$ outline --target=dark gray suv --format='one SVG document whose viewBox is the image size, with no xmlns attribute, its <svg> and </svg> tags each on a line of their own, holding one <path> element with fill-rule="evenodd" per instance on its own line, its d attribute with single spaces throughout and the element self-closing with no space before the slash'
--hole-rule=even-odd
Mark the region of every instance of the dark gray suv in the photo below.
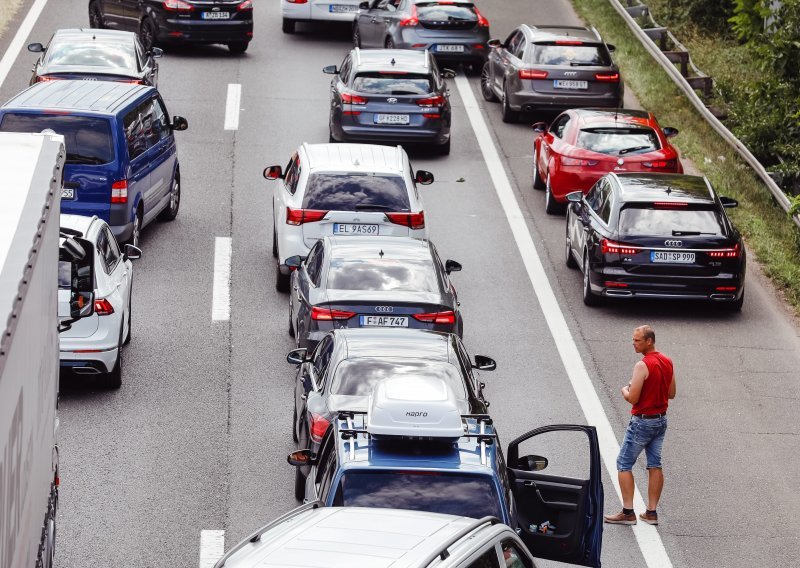
<svg viewBox="0 0 800 568">
<path fill-rule="evenodd" d="M 447 0 L 372 0 L 360 4 L 358 13 L 354 21 L 353 38 L 355 47 L 376 47 L 429 50 L 441 61 L 454 61 L 473 65 L 475 69 L 480 69 L 485 61 L 488 53 L 489 23 L 471 1 Z"/>
<path fill-rule="evenodd" d="M 615 47 L 605 43 L 596 30 L 582 27 L 562 26 L 535 26 L 521 25 L 502 43 L 498 40 L 489 40 L 491 51 L 481 73 L 481 91 L 487 101 L 501 101 L 503 122 L 517 122 L 520 113 L 586 107 L 620 107 L 623 99 L 623 84 L 619 69 L 610 56 Z"/>
<path fill-rule="evenodd" d="M 455 75 L 449 70 L 440 71 L 433 56 L 428 51 L 396 50 L 362 50 L 355 47 L 345 58 L 340 68 L 333 66 L 324 67 L 323 72 L 336 75 L 331 83 L 330 142 L 349 141 L 404 143 L 420 142 L 433 144 L 439 154 L 450 154 L 451 109 L 448 90 L 442 77 Z"/>
</svg>

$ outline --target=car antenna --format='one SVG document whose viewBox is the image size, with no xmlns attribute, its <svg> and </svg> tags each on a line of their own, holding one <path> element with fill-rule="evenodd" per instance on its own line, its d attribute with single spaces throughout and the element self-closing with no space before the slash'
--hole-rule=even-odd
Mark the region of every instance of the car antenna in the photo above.
<svg viewBox="0 0 800 568">
<path fill-rule="evenodd" d="M 393 67 L 396 63 L 395 59 L 393 57 L 390 62 Z"/>
<path fill-rule="evenodd" d="M 379 253 L 379 255 L 382 259 L 384 255 L 384 254 L 383 250 L 381 249 Z"/>
</svg>

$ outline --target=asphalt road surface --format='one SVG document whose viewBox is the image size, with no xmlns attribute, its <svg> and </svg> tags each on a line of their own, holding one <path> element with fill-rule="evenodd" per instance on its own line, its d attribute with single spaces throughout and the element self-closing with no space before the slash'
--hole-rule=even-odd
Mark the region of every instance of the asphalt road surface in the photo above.
<svg viewBox="0 0 800 568">
<path fill-rule="evenodd" d="M 250 532 L 293 506 L 293 471 L 284 458 L 294 447 L 290 434 L 293 370 L 284 357 L 294 345 L 287 333 L 288 298 L 274 290 L 275 268 L 271 254 L 271 187 L 260 175 L 265 165 L 284 164 L 300 142 L 327 142 L 328 76 L 321 73 L 323 65 L 339 64 L 350 46 L 348 27 L 300 26 L 297 36 L 281 34 L 278 2 L 257 1 L 255 37 L 246 56 L 232 56 L 222 46 L 169 49 L 161 61 L 160 86 L 170 112 L 188 118 L 189 131 L 177 133 L 184 195 L 177 221 L 150 225 L 143 234 L 144 257 L 135 264 L 133 339 L 125 353 L 123 387 L 107 393 L 88 380 L 71 378 L 61 383 L 61 492 L 57 557 L 58 566 L 195 567 L 210 559 L 200 553 L 201 530 L 223 531 L 226 549 Z M 540 424 L 608 421 L 620 442 L 630 409 L 618 393 L 637 358 L 629 341 L 634 325 L 653 324 L 660 349 L 675 359 L 678 385 L 664 451 L 666 483 L 658 528 L 606 526 L 602 559 L 606 566 L 746 567 L 796 565 L 800 556 L 798 412 L 800 353 L 798 330 L 751 257 L 744 311 L 735 315 L 695 304 L 619 302 L 591 310 L 580 302 L 580 273 L 563 265 L 564 221 L 544 214 L 544 192 L 531 190 L 532 123 L 502 124 L 499 104 L 483 103 L 475 77 L 450 81 L 453 110 L 453 151 L 451 157 L 430 158 L 425 151 L 411 151 L 414 167 L 432 170 L 437 182 L 423 189 L 431 235 L 443 256 L 463 262 L 464 270 L 455 276 L 465 319 L 465 341 L 469 351 L 497 358 L 498 371 L 483 375 L 499 432 L 505 442 Z M 492 36 L 503 38 L 519 23 L 579 23 L 568 1 L 482 0 L 480 7 L 492 24 Z M 86 0 L 50 0 L 27 41 L 46 41 L 55 28 L 88 26 Z M 212 320 L 216 238 L 231 238 L 230 319 Z M 27 85 L 35 56 L 23 50 L 0 89 L 4 101 Z M 228 118 L 229 131 L 225 129 L 228 84 L 241 85 L 241 103 Z M 607 513 L 621 507 L 611 479 L 603 468 Z M 28 0 L 0 43 L 4 53 L 32 2 Z M 646 494 L 645 471 L 641 461 L 634 471 L 639 488 Z M 540 274 L 524 239 L 536 246 L 543 270 Z M 585 368 L 587 382 L 571 382 Z M 508 193 L 495 190 L 509 180 Z M 501 160 L 486 159 L 496 150 Z"/>
</svg>

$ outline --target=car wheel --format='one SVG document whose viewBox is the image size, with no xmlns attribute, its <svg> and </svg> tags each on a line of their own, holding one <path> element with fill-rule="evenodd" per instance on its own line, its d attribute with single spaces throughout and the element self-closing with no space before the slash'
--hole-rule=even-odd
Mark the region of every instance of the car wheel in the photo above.
<svg viewBox="0 0 800 568">
<path fill-rule="evenodd" d="M 538 154 L 538 150 L 534 146 L 533 165 L 533 188 L 539 190 L 545 189 L 545 185 L 541 177 L 538 166 L 539 157 Z"/>
<path fill-rule="evenodd" d="M 101 8 L 100 7 L 99 1 L 93 1 L 89 6 L 89 14 L 90 28 L 101 29 L 106 28 Z"/>
<path fill-rule="evenodd" d="M 141 207 L 137 207 L 133 223 L 133 227 L 131 235 L 125 244 L 130 244 L 139 248 L 141 232 L 142 224 L 142 211 Z"/>
<path fill-rule="evenodd" d="M 285 293 L 289 291 L 290 274 L 286 275 L 282 274 L 280 268 L 280 263 L 276 267 L 276 287 L 277 291 Z"/>
<path fill-rule="evenodd" d="M 578 266 L 573 254 L 572 253 L 571 239 L 569 235 L 569 213 L 567 213 L 567 229 L 565 239 L 565 263 L 568 268 L 573 269 L 577 268 Z"/>
<path fill-rule="evenodd" d="M 394 49 L 395 47 L 394 40 L 390 37 L 388 37 L 385 41 L 385 48 L 388 49 Z"/>
<path fill-rule="evenodd" d="M 120 337 L 118 343 L 118 356 L 115 364 L 111 371 L 105 376 L 105 386 L 110 389 L 119 389 L 121 385 L 122 379 L 123 356 L 122 343 L 122 331 L 120 331 Z"/>
<path fill-rule="evenodd" d="M 743 289 L 741 297 L 737 300 L 731 302 L 727 302 L 722 305 L 725 311 L 732 312 L 739 312 L 742 310 L 744 301 L 744 291 Z"/>
<path fill-rule="evenodd" d="M 547 214 L 554 215 L 563 214 L 564 209 L 563 205 L 557 201 L 554 197 L 552 193 L 550 180 L 550 176 L 548 175 L 546 183 L 545 192 L 545 210 Z"/>
<path fill-rule="evenodd" d="M 156 46 L 157 40 L 157 28 L 155 22 L 150 18 L 145 18 L 142 22 L 140 27 L 139 36 L 140 42 L 145 52 L 149 51 Z"/>
<path fill-rule="evenodd" d="M 491 77 L 489 65 L 489 61 L 483 67 L 481 73 L 481 92 L 484 99 L 490 102 L 497 102 L 498 98 L 491 85 Z"/>
<path fill-rule="evenodd" d="M 503 87 L 502 108 L 502 118 L 503 122 L 508 123 L 514 123 L 518 122 L 519 118 L 519 112 L 512 110 L 509 104 L 509 97 L 507 91 L 505 83 Z"/>
<path fill-rule="evenodd" d="M 299 438 L 297 432 L 298 423 L 298 418 L 296 405 L 297 404 L 293 403 L 294 408 L 293 412 L 292 433 L 293 440 L 296 444 L 299 443 Z"/>
<path fill-rule="evenodd" d="M 330 129 L 329 132 L 329 143 L 336 143 L 338 142 L 333 135 L 332 131 Z"/>
<path fill-rule="evenodd" d="M 272 252 L 272 256 L 275 258 L 279 257 L 278 256 L 277 239 L 277 234 L 275 228 L 273 231 Z"/>
<path fill-rule="evenodd" d="M 296 500 L 302 502 L 305 497 L 305 492 L 306 478 L 301 472 L 299 467 L 296 467 L 295 483 L 295 487 L 294 491 Z"/>
<path fill-rule="evenodd" d="M 434 150 L 436 154 L 445 156 L 450 154 L 451 148 L 451 138 L 448 138 L 447 142 L 435 146 Z"/>
<path fill-rule="evenodd" d="M 243 41 L 241 42 L 232 42 L 227 44 L 229 51 L 234 54 L 244 54 L 247 50 L 250 42 Z"/>
<path fill-rule="evenodd" d="M 358 25 L 354 25 L 353 29 L 352 38 L 354 47 L 361 48 L 361 44 L 360 31 Z"/>
<path fill-rule="evenodd" d="M 132 336 L 132 304 L 129 296 L 128 309 L 128 319 L 126 329 L 125 339 L 122 345 L 127 345 L 130 343 Z"/>
<path fill-rule="evenodd" d="M 600 297 L 596 295 L 591 291 L 590 276 L 589 277 L 590 268 L 588 252 L 585 252 L 583 259 L 583 290 L 582 294 L 583 298 L 583 303 L 588 306 L 596 306 L 600 304 Z"/>
<path fill-rule="evenodd" d="M 296 21 L 294 20 L 283 18 L 282 23 L 282 29 L 283 33 L 290 34 L 295 34 L 295 27 Z"/>
<path fill-rule="evenodd" d="M 294 328 L 292 318 L 293 312 L 291 304 L 290 303 L 290 308 L 288 324 L 288 332 L 290 337 L 294 338 L 296 334 Z"/>
<path fill-rule="evenodd" d="M 170 191 L 169 202 L 166 208 L 159 213 L 158 218 L 161 221 L 169 222 L 174 220 L 177 216 L 180 204 L 181 193 L 180 180 L 180 176 L 177 171 Z"/>
</svg>

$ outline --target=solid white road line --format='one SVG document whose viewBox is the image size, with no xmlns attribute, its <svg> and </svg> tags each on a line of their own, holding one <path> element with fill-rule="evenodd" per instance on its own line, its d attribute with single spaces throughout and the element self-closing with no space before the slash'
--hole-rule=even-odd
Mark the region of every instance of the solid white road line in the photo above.
<svg viewBox="0 0 800 568">
<path fill-rule="evenodd" d="M 617 477 L 616 462 L 619 446 L 610 423 L 592 383 L 550 284 L 499 154 L 469 83 L 464 75 L 459 73 L 455 81 L 499 199 L 509 223 L 527 272 L 556 345 L 561 359 L 588 424 L 597 427 L 601 455 L 617 494 L 621 498 Z M 643 523 L 639 523 L 632 527 L 640 549 L 649 568 L 671 568 L 672 565 L 656 527 Z M 645 511 L 645 505 L 637 487 L 634 498 L 634 506 L 637 511 Z"/>
<path fill-rule="evenodd" d="M 239 126 L 239 120 L 241 100 L 241 84 L 229 84 L 228 86 L 226 104 L 224 130 L 237 130 Z"/>
<path fill-rule="evenodd" d="M 35 24 L 47 3 L 47 0 L 36 0 L 31 7 L 27 15 L 23 21 L 0 62 L 0 87 L 3 84 L 14 63 L 21 52 L 23 47 Z"/>
<path fill-rule="evenodd" d="M 214 273 L 213 282 L 212 305 L 212 321 L 228 321 L 230 318 L 230 289 L 232 246 L 231 238 L 227 237 L 217 237 L 215 241 Z"/>
<path fill-rule="evenodd" d="M 224 550 L 224 546 L 225 530 L 201 530 L 200 547 L 199 568 L 213 568 L 214 564 L 223 556 Z"/>
</svg>

